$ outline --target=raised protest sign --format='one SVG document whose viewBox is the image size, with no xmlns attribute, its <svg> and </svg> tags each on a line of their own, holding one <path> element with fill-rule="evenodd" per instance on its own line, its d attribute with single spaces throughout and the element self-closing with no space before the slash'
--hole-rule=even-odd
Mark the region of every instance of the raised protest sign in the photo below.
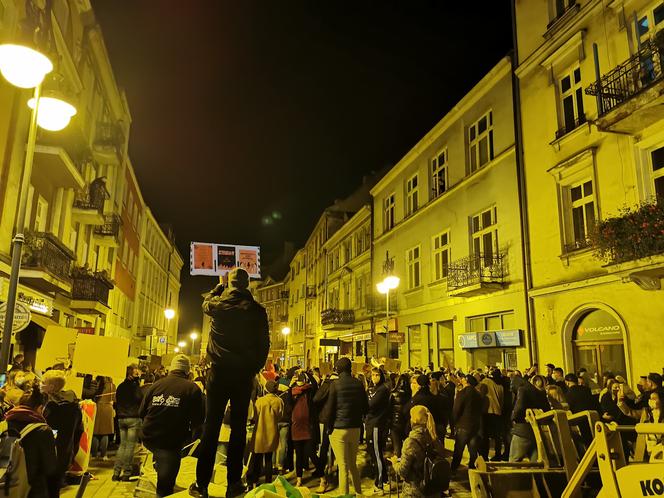
<svg viewBox="0 0 664 498">
<path fill-rule="evenodd" d="M 245 269 L 252 278 L 260 278 L 260 247 L 256 246 L 251 246 L 211 243 L 192 242 L 190 253 L 190 275 L 222 276 L 228 273 L 232 268 L 237 267 Z"/>
</svg>

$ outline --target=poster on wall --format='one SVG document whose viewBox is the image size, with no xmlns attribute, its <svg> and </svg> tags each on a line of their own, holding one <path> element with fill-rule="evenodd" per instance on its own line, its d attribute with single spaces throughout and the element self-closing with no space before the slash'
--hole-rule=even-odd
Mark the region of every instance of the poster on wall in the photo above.
<svg viewBox="0 0 664 498">
<path fill-rule="evenodd" d="M 235 245 L 231 244 L 212 243 L 192 242 L 190 253 L 190 275 L 221 276 L 227 274 L 233 267 L 240 267 L 246 270 L 252 278 L 260 278 L 260 247 L 256 246 Z"/>
</svg>

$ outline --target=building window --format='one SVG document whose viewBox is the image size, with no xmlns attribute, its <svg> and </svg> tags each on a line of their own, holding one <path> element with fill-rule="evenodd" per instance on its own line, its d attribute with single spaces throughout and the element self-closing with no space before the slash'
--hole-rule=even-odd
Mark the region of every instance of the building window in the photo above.
<svg viewBox="0 0 664 498">
<path fill-rule="evenodd" d="M 433 242 L 434 275 L 434 281 L 436 281 L 447 277 L 448 273 L 448 268 L 450 260 L 450 247 L 449 232 L 444 232 L 434 237 Z"/>
<path fill-rule="evenodd" d="M 471 218 L 472 250 L 475 261 L 479 264 L 484 263 L 484 266 L 492 266 L 494 258 L 498 251 L 497 220 L 497 209 L 492 207 Z"/>
<path fill-rule="evenodd" d="M 444 149 L 431 159 L 432 187 L 432 198 L 435 198 L 443 193 L 447 190 L 447 149 Z"/>
<path fill-rule="evenodd" d="M 569 251 L 584 248 L 588 246 L 590 236 L 595 226 L 595 211 L 594 190 L 592 180 L 588 179 L 580 183 L 574 184 L 567 188 L 568 204 L 569 207 L 568 212 L 570 232 L 567 235 L 567 240 L 566 249 Z"/>
<path fill-rule="evenodd" d="M 419 287 L 421 283 L 420 278 L 420 245 L 412 248 L 407 251 L 408 284 L 408 289 L 413 289 Z"/>
<path fill-rule="evenodd" d="M 415 212 L 418 208 L 419 198 L 418 175 L 416 174 L 408 180 L 406 185 L 407 209 L 406 215 L 408 216 Z"/>
<path fill-rule="evenodd" d="M 476 122 L 470 126 L 468 130 L 469 158 L 469 165 L 470 173 L 474 172 L 493 159 L 493 132 L 492 111 L 489 111 Z"/>
<path fill-rule="evenodd" d="M 652 167 L 653 191 L 657 202 L 664 202 L 664 146 L 651 152 Z"/>
<path fill-rule="evenodd" d="M 556 19 L 562 16 L 567 10 L 575 5 L 576 0 L 554 0 L 555 11 Z"/>
<path fill-rule="evenodd" d="M 586 121 L 583 104 L 583 91 L 580 67 L 577 66 L 568 73 L 562 76 L 559 80 L 561 127 L 555 136 L 558 138 L 573 130 Z"/>
<path fill-rule="evenodd" d="M 391 194 L 383 200 L 383 227 L 384 231 L 388 231 L 392 229 L 395 224 L 395 194 Z"/>
<path fill-rule="evenodd" d="M 355 295 L 356 297 L 355 302 L 355 306 L 360 309 L 364 308 L 366 303 L 365 292 L 366 286 L 365 279 L 365 275 L 359 275 L 355 281 Z"/>
</svg>

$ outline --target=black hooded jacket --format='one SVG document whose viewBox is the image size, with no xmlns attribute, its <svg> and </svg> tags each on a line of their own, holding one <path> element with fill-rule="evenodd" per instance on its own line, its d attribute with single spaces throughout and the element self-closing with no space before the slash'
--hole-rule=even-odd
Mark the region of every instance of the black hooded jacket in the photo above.
<svg viewBox="0 0 664 498">
<path fill-rule="evenodd" d="M 219 285 L 205 297 L 202 308 L 204 312 L 212 317 L 210 334 L 207 350 L 209 360 L 216 366 L 250 374 L 254 374 L 258 372 L 264 367 L 270 345 L 269 336 L 269 328 L 265 309 L 255 301 L 250 292 L 246 290 L 231 288 L 225 290 Z"/>
</svg>

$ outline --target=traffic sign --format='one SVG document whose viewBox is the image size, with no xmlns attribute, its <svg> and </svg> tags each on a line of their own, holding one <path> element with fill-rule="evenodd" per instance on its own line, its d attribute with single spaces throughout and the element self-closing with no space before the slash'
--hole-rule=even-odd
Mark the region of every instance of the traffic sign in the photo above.
<svg viewBox="0 0 664 498">
<path fill-rule="evenodd" d="M 16 301 L 12 329 L 12 333 L 18 332 L 26 328 L 29 324 L 31 320 L 31 312 L 27 305 L 21 302 Z M 3 330 L 5 322 L 7 307 L 7 302 L 0 304 L 0 330 Z"/>
</svg>

